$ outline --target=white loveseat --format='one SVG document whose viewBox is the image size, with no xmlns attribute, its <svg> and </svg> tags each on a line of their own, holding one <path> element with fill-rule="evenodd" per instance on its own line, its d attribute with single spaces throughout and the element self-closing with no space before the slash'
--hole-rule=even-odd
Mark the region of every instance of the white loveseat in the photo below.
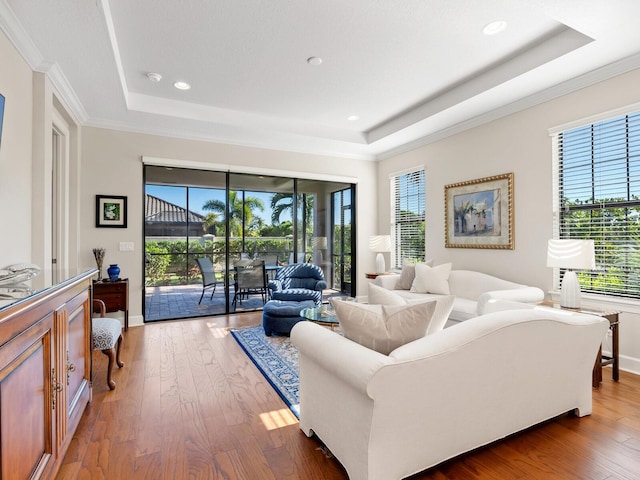
<svg viewBox="0 0 640 480">
<path fill-rule="evenodd" d="M 598 349 L 610 323 L 597 316 L 533 309 L 496 312 L 475 318 L 401 346 L 386 356 L 311 322 L 299 322 L 291 331 L 291 341 L 299 349 L 300 358 L 300 428 L 309 436 L 315 433 L 344 466 L 351 480 L 392 480 L 404 478 L 468 451 L 569 411 L 575 411 L 578 416 L 589 415 L 592 409 L 591 373 Z"/>
<path fill-rule="evenodd" d="M 539 288 L 515 283 L 490 275 L 476 271 L 464 270 L 452 270 L 448 278 L 449 294 L 455 296 L 452 312 L 449 317 L 451 321 L 460 322 L 483 314 L 488 303 L 493 300 L 505 300 L 515 302 L 523 302 L 527 303 L 540 302 L 544 300 L 544 291 Z M 393 291 L 404 298 L 410 303 L 416 301 L 422 301 L 428 298 L 437 298 L 441 294 L 425 293 L 416 293 L 409 290 L 396 290 L 395 286 L 401 274 L 379 275 L 373 283 Z"/>
</svg>

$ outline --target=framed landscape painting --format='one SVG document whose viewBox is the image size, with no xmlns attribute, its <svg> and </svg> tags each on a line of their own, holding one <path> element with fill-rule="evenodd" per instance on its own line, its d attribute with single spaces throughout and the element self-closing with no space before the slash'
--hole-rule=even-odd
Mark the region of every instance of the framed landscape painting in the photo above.
<svg viewBox="0 0 640 480">
<path fill-rule="evenodd" d="M 510 249 L 514 249 L 514 213 L 513 173 L 509 173 L 445 186 L 445 247 L 453 248 Z"/>
<path fill-rule="evenodd" d="M 127 196 L 114 196 L 96 195 L 96 227 L 119 228 L 127 228 Z"/>
</svg>

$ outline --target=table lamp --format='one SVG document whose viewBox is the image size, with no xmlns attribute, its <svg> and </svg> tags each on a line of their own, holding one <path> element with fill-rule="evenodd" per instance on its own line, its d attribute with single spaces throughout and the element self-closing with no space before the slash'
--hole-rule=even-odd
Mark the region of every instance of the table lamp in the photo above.
<svg viewBox="0 0 640 480">
<path fill-rule="evenodd" d="M 386 269 L 385 264 L 383 253 L 391 251 L 391 239 L 390 235 L 371 235 L 369 241 L 369 249 L 375 252 L 378 252 L 376 258 L 376 273 L 385 273 Z"/>
<path fill-rule="evenodd" d="M 591 269 L 595 268 L 595 249 L 593 240 L 561 239 L 552 239 L 548 241 L 547 262 L 547 267 L 555 267 L 567 269 L 564 274 L 562 281 L 560 303 L 561 307 L 580 309 L 581 294 L 580 285 L 574 269 Z"/>
</svg>

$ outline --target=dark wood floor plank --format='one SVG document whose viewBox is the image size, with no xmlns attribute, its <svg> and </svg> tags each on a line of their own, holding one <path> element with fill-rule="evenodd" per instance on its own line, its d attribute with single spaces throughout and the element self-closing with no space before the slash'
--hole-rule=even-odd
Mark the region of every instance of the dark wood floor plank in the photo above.
<svg viewBox="0 0 640 480">
<path fill-rule="evenodd" d="M 260 313 L 253 313 L 168 322 L 155 322 L 142 327 L 131 327 L 125 335 L 123 352 L 124 369 L 114 369 L 115 390 L 110 391 L 106 384 L 106 355 L 93 351 L 93 398 L 83 417 L 59 472 L 57 479 L 170 480 L 204 479 L 211 480 L 345 480 L 348 475 L 317 438 L 308 438 L 299 430 L 297 420 L 231 336 L 228 329 L 261 324 Z M 547 480 L 551 479 L 612 480 L 640 479 L 640 377 L 622 371 L 619 383 L 612 382 L 610 368 L 605 368 L 601 387 L 593 391 L 594 407 L 592 416 L 580 418 L 567 414 L 412 476 L 411 480 Z"/>
</svg>

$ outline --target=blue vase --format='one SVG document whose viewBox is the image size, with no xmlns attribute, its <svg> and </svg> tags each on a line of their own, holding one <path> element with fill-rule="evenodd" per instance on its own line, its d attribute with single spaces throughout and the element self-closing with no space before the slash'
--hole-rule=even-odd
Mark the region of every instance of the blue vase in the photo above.
<svg viewBox="0 0 640 480">
<path fill-rule="evenodd" d="M 120 267 L 116 264 L 111 264 L 107 270 L 107 272 L 109 276 L 110 281 L 114 282 L 118 280 L 119 278 L 120 271 Z"/>
</svg>

